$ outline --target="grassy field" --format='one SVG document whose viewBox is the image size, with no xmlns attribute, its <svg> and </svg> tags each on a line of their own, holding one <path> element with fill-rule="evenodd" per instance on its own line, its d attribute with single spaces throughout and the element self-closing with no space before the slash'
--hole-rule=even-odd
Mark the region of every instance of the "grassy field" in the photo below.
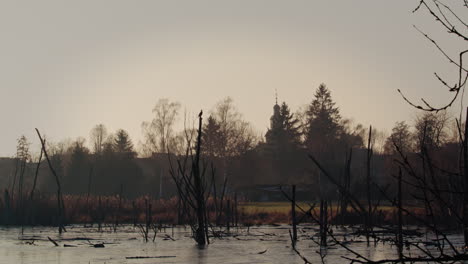
<svg viewBox="0 0 468 264">
<path fill-rule="evenodd" d="M 239 204 L 239 209 L 244 212 L 248 214 L 263 212 L 266 213 L 289 213 L 291 209 L 291 203 L 287 202 L 245 202 L 247 203 L 243 203 Z M 306 211 L 309 207 L 307 203 L 299 202 L 298 205 Z"/>
<path fill-rule="evenodd" d="M 291 207 L 291 202 L 247 202 L 239 204 L 239 209 L 244 211 L 245 213 L 249 214 L 262 212 L 267 213 L 290 213 Z M 397 208 L 390 206 L 382 205 L 376 210 L 381 210 L 384 212 L 393 212 Z M 301 202 L 297 202 L 298 206 L 305 210 L 309 209 L 309 205 L 314 203 Z M 334 211 L 335 213 L 337 205 L 333 204 L 334 205 L 329 206 L 329 212 Z M 315 210 L 319 210 L 320 205 L 316 204 Z M 348 207 L 348 211 L 353 209 L 350 207 Z M 300 211 L 298 208 L 296 211 Z M 365 203 L 362 204 L 365 205 Z"/>
<path fill-rule="evenodd" d="M 269 224 L 288 223 L 290 222 L 291 208 L 291 204 L 288 202 L 247 202 L 239 204 L 239 212 L 243 215 L 243 219 L 246 223 L 257 224 Z M 375 215 L 376 219 L 380 219 L 380 221 L 394 221 L 395 218 L 396 208 L 388 205 L 382 205 L 377 208 Z M 351 214 L 347 219 L 353 223 L 358 223 L 363 220 L 357 213 L 353 212 L 352 208 L 348 206 L 348 210 Z M 337 215 L 337 205 L 335 204 L 329 206 L 328 213 L 329 217 L 332 219 Z M 411 206 L 407 206 L 406 209 L 412 210 L 415 214 L 420 215 L 423 213 L 423 209 L 418 207 Z M 306 211 L 310 208 L 309 203 L 305 202 L 299 202 L 297 205 Z M 313 211 L 313 216 L 318 217 L 320 208 L 319 204 L 315 204 L 315 211 Z M 296 208 L 297 217 L 301 218 L 302 213 L 300 209 Z M 362 206 L 366 206 L 364 202 Z"/>
</svg>

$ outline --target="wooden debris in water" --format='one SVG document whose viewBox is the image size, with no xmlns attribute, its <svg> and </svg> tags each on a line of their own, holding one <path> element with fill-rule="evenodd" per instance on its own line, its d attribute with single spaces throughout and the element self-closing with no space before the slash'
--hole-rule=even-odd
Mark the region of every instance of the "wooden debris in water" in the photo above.
<svg viewBox="0 0 468 264">
<path fill-rule="evenodd" d="M 49 241 L 53 243 L 55 246 L 59 246 L 57 242 L 56 242 L 52 239 L 49 237 L 47 237 Z"/>
<path fill-rule="evenodd" d="M 135 256 L 133 257 L 126 257 L 126 259 L 145 259 L 160 258 L 174 258 L 177 256 Z"/>
</svg>

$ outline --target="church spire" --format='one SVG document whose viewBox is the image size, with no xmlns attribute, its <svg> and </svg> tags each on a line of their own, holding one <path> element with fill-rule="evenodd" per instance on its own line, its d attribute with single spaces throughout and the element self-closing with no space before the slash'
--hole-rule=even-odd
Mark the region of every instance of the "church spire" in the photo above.
<svg viewBox="0 0 468 264">
<path fill-rule="evenodd" d="M 280 108 L 278 104 L 278 96 L 277 89 L 275 89 L 275 104 L 273 108 L 274 112 L 274 115 L 278 114 L 279 115 Z"/>
<path fill-rule="evenodd" d="M 278 105 L 278 96 L 277 89 L 275 89 L 275 104 Z"/>
<path fill-rule="evenodd" d="M 274 119 L 278 119 L 280 114 L 280 106 L 278 104 L 278 96 L 277 89 L 275 89 L 275 105 L 273 107 L 273 115 L 271 119 L 271 125 L 273 128 L 273 121 Z"/>
</svg>

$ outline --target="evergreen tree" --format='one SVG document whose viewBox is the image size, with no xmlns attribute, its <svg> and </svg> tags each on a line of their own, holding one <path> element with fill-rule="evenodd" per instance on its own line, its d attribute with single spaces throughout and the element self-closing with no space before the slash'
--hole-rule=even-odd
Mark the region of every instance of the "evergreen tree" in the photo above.
<svg viewBox="0 0 468 264">
<path fill-rule="evenodd" d="M 20 160 L 25 162 L 29 160 L 30 159 L 29 148 L 30 144 L 27 139 L 23 134 L 17 141 L 18 142 L 17 147 L 17 158 Z"/>
<path fill-rule="evenodd" d="M 66 170 L 66 177 L 64 180 L 64 190 L 66 193 L 81 194 L 86 193 L 87 189 L 89 172 L 90 166 L 89 154 L 89 150 L 84 146 L 84 140 L 78 139 L 73 145 L 69 151 L 71 152 L 70 159 L 69 163 Z"/>
<path fill-rule="evenodd" d="M 266 143 L 263 145 L 266 156 L 270 161 L 272 171 L 270 175 L 276 183 L 286 184 L 296 176 L 299 175 L 295 169 L 301 166 L 297 166 L 300 143 L 300 134 L 298 124 L 299 121 L 291 114 L 288 106 L 284 101 L 280 107 L 276 102 L 273 108 L 273 114 L 270 119 L 270 127 L 265 135 Z"/>
<path fill-rule="evenodd" d="M 340 122 L 341 118 L 338 107 L 335 107 L 335 102 L 332 101 L 330 90 L 323 84 L 321 84 L 316 91 L 315 98 L 310 105 L 306 113 L 307 117 L 307 125 L 305 139 L 305 144 L 308 149 L 319 149 L 323 152 L 324 147 L 328 145 L 339 138 L 341 130 Z"/>
<path fill-rule="evenodd" d="M 132 196 L 137 194 L 142 186 L 140 185 L 142 182 L 142 173 L 141 168 L 138 167 L 133 144 L 127 132 L 122 129 L 118 129 L 114 135 L 109 136 L 107 142 L 104 142 L 103 147 L 102 154 L 94 165 L 93 175 L 95 175 L 92 181 L 92 188 L 96 193 L 106 195 L 120 193 L 121 186 L 123 188 L 124 197 L 128 195 Z"/>
<path fill-rule="evenodd" d="M 212 158 L 220 155 L 221 149 L 221 137 L 222 139 L 221 131 L 221 127 L 219 123 L 210 115 L 207 120 L 206 124 L 204 125 L 202 137 L 203 146 L 203 150 L 208 157 L 212 159 Z"/>
<path fill-rule="evenodd" d="M 14 176 L 12 191 L 12 195 L 14 195 L 15 189 L 15 185 L 18 177 L 18 193 L 20 200 L 20 204 L 22 199 L 23 191 L 24 179 L 24 175 L 26 171 L 26 167 L 27 163 L 30 159 L 29 148 L 30 144 L 27 139 L 23 134 L 17 141 L 18 142 L 17 146 L 16 163 L 15 175 Z"/>
<path fill-rule="evenodd" d="M 132 157 L 136 154 L 135 153 L 133 149 L 133 144 L 128 134 L 125 130 L 121 129 L 119 129 L 116 133 L 114 141 L 114 149 L 116 153 L 128 155 L 128 156 Z"/>
<path fill-rule="evenodd" d="M 268 149 L 273 152 L 277 154 L 282 152 L 285 153 L 289 153 L 293 151 L 299 147 L 300 141 L 300 134 L 298 125 L 299 121 L 291 114 L 290 110 L 287 104 L 284 101 L 281 106 L 275 104 L 273 108 L 274 109 L 273 114 L 270 119 L 270 127 L 267 132 L 265 136 Z"/>
<path fill-rule="evenodd" d="M 289 144 L 294 147 L 298 147 L 300 144 L 301 133 L 300 132 L 299 120 L 296 118 L 294 116 L 285 102 L 283 102 L 281 106 L 280 113 L 283 124 L 286 134 L 286 139 L 288 143 Z"/>
<path fill-rule="evenodd" d="M 270 151 L 278 152 L 280 147 L 279 147 L 283 137 L 284 139 L 285 132 L 284 130 L 282 117 L 280 111 L 280 106 L 276 103 L 273 108 L 273 114 L 270 119 L 270 127 L 266 133 L 265 135 L 266 143 Z"/>
</svg>

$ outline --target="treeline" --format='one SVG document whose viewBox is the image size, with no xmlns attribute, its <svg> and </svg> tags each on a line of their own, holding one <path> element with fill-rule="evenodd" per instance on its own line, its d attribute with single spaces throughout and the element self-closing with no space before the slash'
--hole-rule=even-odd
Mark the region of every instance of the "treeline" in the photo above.
<svg viewBox="0 0 468 264">
<path fill-rule="evenodd" d="M 308 159 L 307 154 L 313 154 L 337 179 L 348 181 L 353 192 L 359 193 L 363 185 L 369 129 L 344 118 L 333 100 L 329 89 L 322 83 L 316 90 L 310 103 L 294 113 L 285 102 L 274 104 L 269 128 L 264 135 L 259 136 L 236 108 L 232 99 L 228 97 L 217 103 L 204 119 L 202 139 L 202 160 L 216 171 L 217 182 L 221 185 L 227 180 L 229 186 L 252 198 L 259 199 L 262 195 L 257 186 L 295 184 L 304 186 L 307 198 L 313 199 L 319 196 L 336 196 L 336 186 L 332 185 Z M 136 148 L 128 134 L 123 128 L 111 134 L 102 123 L 97 125 L 90 131 L 88 144 L 84 138 L 56 143 L 46 141 L 52 163 L 63 183 L 63 191 L 67 194 L 109 195 L 120 194 L 127 196 L 153 195 L 157 198 L 170 197 L 177 193 L 169 174 L 168 155 L 176 156 L 189 154 L 189 146 L 196 142 L 195 118 L 181 112 L 181 104 L 160 98 L 153 109 L 154 119 L 142 123 L 143 139 Z M 442 111 L 437 113 L 426 112 L 418 115 L 411 125 L 403 121 L 397 122 L 389 135 L 372 128 L 370 143 L 373 152 L 371 171 L 374 182 L 382 184 L 390 182 L 395 165 L 393 161 L 400 152 L 410 156 L 421 152 L 423 146 L 430 152 L 434 162 L 444 170 L 457 172 L 459 167 L 452 155 L 457 155 L 458 129 L 449 113 Z M 38 192 L 54 193 L 54 180 L 46 166 L 40 164 L 39 176 L 34 176 L 40 155 L 32 155 L 28 141 L 23 135 L 18 141 L 17 153 L 13 159 L 2 161 L 0 183 L 14 196 L 32 188 L 37 178 Z M 183 129 L 177 132 L 176 127 L 183 121 Z"/>
</svg>

